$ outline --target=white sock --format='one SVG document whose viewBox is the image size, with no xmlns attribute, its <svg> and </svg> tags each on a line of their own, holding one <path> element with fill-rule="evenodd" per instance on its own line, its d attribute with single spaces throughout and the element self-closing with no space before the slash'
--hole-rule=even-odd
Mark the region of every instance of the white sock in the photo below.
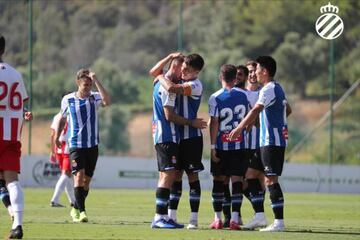
<svg viewBox="0 0 360 240">
<path fill-rule="evenodd" d="M 168 220 L 168 216 L 167 215 L 155 214 L 154 218 L 154 222 L 155 221 L 162 219 Z"/>
<path fill-rule="evenodd" d="M 239 212 L 232 212 L 231 215 L 231 220 L 237 223 L 238 223 L 239 219 Z"/>
<path fill-rule="evenodd" d="M 255 213 L 255 218 L 259 219 L 259 218 L 263 219 L 261 218 L 265 218 L 265 216 L 264 212 L 257 212 L 259 213 Z"/>
<path fill-rule="evenodd" d="M 173 209 L 168 209 L 168 214 L 169 218 L 175 221 L 177 220 L 177 210 Z"/>
<path fill-rule="evenodd" d="M 64 174 L 62 174 L 58 180 L 56 185 L 55 188 L 53 196 L 50 202 L 59 203 L 59 198 L 62 193 L 65 189 L 66 183 L 67 185 L 68 177 Z"/>
<path fill-rule="evenodd" d="M 274 225 L 280 226 L 278 225 L 283 226 L 284 226 L 284 220 L 282 219 L 274 219 Z"/>
<path fill-rule="evenodd" d="M 190 215 L 190 222 L 196 222 L 197 224 L 198 220 L 198 212 L 191 212 Z"/>
<path fill-rule="evenodd" d="M 68 179 L 67 183 L 65 187 L 65 191 L 67 195 L 68 199 L 71 204 L 74 204 L 75 202 L 74 189 L 74 185 L 72 177 L 68 177 Z"/>
<path fill-rule="evenodd" d="M 12 207 L 14 218 L 12 229 L 15 229 L 18 225 L 22 225 L 23 220 L 24 198 L 23 192 L 19 182 L 18 181 L 14 181 L 10 183 L 7 186 L 9 192 L 11 205 Z"/>
<path fill-rule="evenodd" d="M 215 220 L 221 220 L 222 214 L 221 210 L 220 212 L 215 212 Z"/>
<path fill-rule="evenodd" d="M 13 216 L 13 211 L 11 205 L 9 205 L 7 209 L 10 216 Z"/>
</svg>

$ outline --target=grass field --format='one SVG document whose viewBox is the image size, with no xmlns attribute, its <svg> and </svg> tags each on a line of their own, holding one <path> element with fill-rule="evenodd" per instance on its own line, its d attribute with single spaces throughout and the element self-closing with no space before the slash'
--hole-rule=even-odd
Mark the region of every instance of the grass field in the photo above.
<svg viewBox="0 0 360 240">
<path fill-rule="evenodd" d="M 155 230 L 150 228 L 150 223 L 154 214 L 154 191 L 148 190 L 124 190 L 96 189 L 91 191 L 87 200 L 87 211 L 90 223 L 75 224 L 70 221 L 69 212 L 71 208 L 52 208 L 48 206 L 53 189 L 25 189 L 24 239 L 125 239 L 130 240 L 147 239 L 166 240 L 189 239 L 212 239 L 216 240 L 249 239 L 253 240 L 264 239 L 360 239 L 360 195 L 311 194 L 305 193 L 285 193 L 285 214 L 287 231 L 282 233 L 262 233 L 254 231 L 209 230 L 208 225 L 213 218 L 210 193 L 206 190 L 202 194 L 202 199 L 199 216 L 200 229 L 191 231 L 186 229 L 172 230 Z M 178 212 L 178 222 L 187 224 L 189 212 L 188 194 L 183 193 Z M 7 235 L 11 225 L 10 219 L 4 207 L 0 211 L 0 238 Z M 242 210 L 243 219 L 247 222 L 252 217 L 252 210 L 248 200 L 244 199 Z M 273 219 L 268 198 L 265 204 L 268 221 Z M 65 196 L 62 196 L 62 203 L 66 203 Z"/>
</svg>

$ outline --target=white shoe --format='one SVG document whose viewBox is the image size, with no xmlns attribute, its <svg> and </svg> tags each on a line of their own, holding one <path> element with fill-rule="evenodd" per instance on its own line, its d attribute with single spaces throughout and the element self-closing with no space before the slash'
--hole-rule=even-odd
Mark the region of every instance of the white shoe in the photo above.
<svg viewBox="0 0 360 240">
<path fill-rule="evenodd" d="M 285 231 L 285 225 L 283 224 L 276 224 L 274 223 L 270 225 L 265 228 L 260 229 L 259 231 L 262 232 L 281 232 Z"/>
<path fill-rule="evenodd" d="M 252 220 L 248 223 L 240 227 L 243 229 L 248 230 L 253 230 L 260 227 L 266 227 L 267 225 L 267 221 L 264 214 L 259 215 L 257 214 L 256 213 Z"/>
<path fill-rule="evenodd" d="M 198 225 L 196 224 L 190 223 L 187 225 L 187 229 L 192 230 L 198 229 Z"/>
</svg>

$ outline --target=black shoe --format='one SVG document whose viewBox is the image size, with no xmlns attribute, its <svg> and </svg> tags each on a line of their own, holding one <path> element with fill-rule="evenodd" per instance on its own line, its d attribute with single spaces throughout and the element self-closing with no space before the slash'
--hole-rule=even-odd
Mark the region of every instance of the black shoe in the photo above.
<svg viewBox="0 0 360 240">
<path fill-rule="evenodd" d="M 226 218 L 224 219 L 223 228 L 229 228 L 230 226 L 230 218 Z"/>
<path fill-rule="evenodd" d="M 11 230 L 8 239 L 22 239 L 23 236 L 23 232 L 21 224 L 20 226 L 19 224 L 16 228 Z"/>
<path fill-rule="evenodd" d="M 51 202 L 50 205 L 52 207 L 60 207 L 61 208 L 65 207 L 65 206 L 59 203 Z"/>
</svg>

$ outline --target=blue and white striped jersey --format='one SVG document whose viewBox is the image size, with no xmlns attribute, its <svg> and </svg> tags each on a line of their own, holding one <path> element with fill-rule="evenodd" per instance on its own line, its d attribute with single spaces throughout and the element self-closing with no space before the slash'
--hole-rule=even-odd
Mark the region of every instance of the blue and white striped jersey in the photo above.
<svg viewBox="0 0 360 240">
<path fill-rule="evenodd" d="M 219 130 L 217 138 L 216 149 L 225 150 L 233 150 L 244 149 L 248 148 L 248 144 L 245 136 L 244 138 L 245 130 L 243 132 L 235 141 L 231 141 L 228 136 L 231 131 L 238 125 L 248 112 L 250 107 L 246 92 L 239 88 L 233 88 L 230 90 L 223 88 L 212 94 L 209 100 L 209 115 L 212 117 L 218 117 L 219 121 Z"/>
<path fill-rule="evenodd" d="M 102 101 L 101 95 L 97 92 L 91 92 L 91 94 L 88 98 L 82 99 L 76 96 L 76 91 L 63 97 L 61 104 L 61 113 L 62 117 L 66 117 L 68 114 L 68 126 L 69 138 L 68 140 L 70 148 L 89 148 L 99 145 L 98 115 L 97 110 L 100 105 Z"/>
<path fill-rule="evenodd" d="M 258 149 L 260 146 L 259 147 L 260 128 L 256 126 L 253 126 L 251 130 L 247 134 L 247 138 L 249 146 L 249 149 Z M 250 103 L 250 107 L 253 108 L 258 100 L 260 88 L 254 91 L 250 90 L 246 90 L 248 97 L 248 99 Z"/>
<path fill-rule="evenodd" d="M 168 106 L 173 107 L 175 106 L 176 94 L 167 92 L 161 85 L 159 81 L 157 81 L 154 86 L 153 93 L 153 109 L 152 132 L 154 145 L 160 143 L 171 142 L 178 143 L 179 138 L 178 135 L 178 130 L 176 125 L 172 122 L 166 121 L 164 110 L 164 106 Z"/>
<path fill-rule="evenodd" d="M 287 99 L 286 101 L 285 93 L 279 83 L 272 81 L 265 86 L 260 90 L 259 97 L 257 104 L 263 105 L 265 107 L 260 114 L 260 147 L 267 146 L 287 146 L 287 140 L 283 133 L 285 130 L 287 133 L 286 107 Z"/>
<path fill-rule="evenodd" d="M 201 81 L 198 79 L 182 83 L 191 87 L 191 92 L 189 96 L 181 95 L 178 96 L 177 107 L 177 113 L 181 116 L 188 119 L 196 119 L 198 110 L 200 105 L 203 89 Z M 203 135 L 200 129 L 194 128 L 191 126 L 186 125 L 184 126 L 179 126 L 180 140 L 187 139 L 194 137 L 199 137 Z"/>
</svg>

